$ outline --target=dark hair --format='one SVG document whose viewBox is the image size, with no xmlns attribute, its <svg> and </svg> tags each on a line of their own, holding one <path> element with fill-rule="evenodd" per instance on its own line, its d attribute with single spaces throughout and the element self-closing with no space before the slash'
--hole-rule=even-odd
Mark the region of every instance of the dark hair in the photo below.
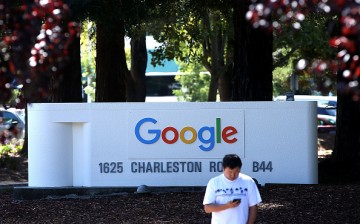
<svg viewBox="0 0 360 224">
<path fill-rule="evenodd" d="M 242 164 L 242 162 L 239 156 L 235 154 L 228 154 L 224 156 L 222 164 L 224 170 L 227 166 L 228 167 L 231 169 L 235 169 L 233 168 L 239 167 L 241 170 Z"/>
</svg>

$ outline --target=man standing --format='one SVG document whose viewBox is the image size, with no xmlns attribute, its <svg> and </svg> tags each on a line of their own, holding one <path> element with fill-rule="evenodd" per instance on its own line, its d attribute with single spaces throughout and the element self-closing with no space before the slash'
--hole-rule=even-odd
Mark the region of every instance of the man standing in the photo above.
<svg viewBox="0 0 360 224">
<path fill-rule="evenodd" d="M 223 170 L 223 174 L 213 178 L 209 182 L 207 186 L 203 202 L 205 211 L 207 213 L 212 213 L 212 224 L 251 224 L 255 222 L 257 213 L 257 206 L 261 201 L 261 197 L 255 182 L 252 178 L 239 172 L 241 171 L 242 163 L 240 157 L 235 154 L 229 154 L 224 157 L 222 162 Z"/>
</svg>

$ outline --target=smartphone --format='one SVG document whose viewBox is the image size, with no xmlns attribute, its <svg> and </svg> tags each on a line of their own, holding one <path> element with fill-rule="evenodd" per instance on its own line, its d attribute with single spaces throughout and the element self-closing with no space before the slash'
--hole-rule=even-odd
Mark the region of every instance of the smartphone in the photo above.
<svg viewBox="0 0 360 224">
<path fill-rule="evenodd" d="M 241 200 L 242 199 L 233 199 L 233 202 L 239 202 L 240 204 Z"/>
</svg>

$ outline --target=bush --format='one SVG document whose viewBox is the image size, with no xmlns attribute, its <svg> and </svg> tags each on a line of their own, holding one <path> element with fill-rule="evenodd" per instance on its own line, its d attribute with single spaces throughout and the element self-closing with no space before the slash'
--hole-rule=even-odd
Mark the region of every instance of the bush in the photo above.
<svg viewBox="0 0 360 224">
<path fill-rule="evenodd" d="M 11 142 L 5 145 L 0 145 L 0 167 L 6 167 L 10 168 L 15 169 L 17 165 L 16 158 L 20 157 L 21 151 L 23 147 L 23 140 L 21 140 L 13 139 Z"/>
</svg>

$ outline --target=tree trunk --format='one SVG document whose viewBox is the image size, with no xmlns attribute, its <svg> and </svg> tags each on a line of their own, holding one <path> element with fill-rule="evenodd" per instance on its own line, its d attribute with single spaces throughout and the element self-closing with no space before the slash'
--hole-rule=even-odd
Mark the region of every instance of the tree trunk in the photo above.
<svg viewBox="0 0 360 224">
<path fill-rule="evenodd" d="M 65 68 L 61 72 L 60 80 L 54 80 L 55 85 L 53 88 L 53 93 L 51 97 L 50 102 L 56 103 L 71 102 L 82 102 L 82 75 L 81 70 L 80 47 L 80 36 L 71 43 L 69 47 L 70 57 L 66 64 Z"/>
<path fill-rule="evenodd" d="M 209 12 L 205 15 L 203 23 L 205 31 L 211 34 L 203 43 L 204 58 L 211 57 L 211 64 L 206 60 L 204 65 L 210 73 L 211 77 L 208 96 L 208 101 L 211 102 L 216 101 L 218 91 L 219 87 L 220 77 L 224 75 L 225 70 L 224 53 L 226 38 L 223 25 L 219 21 L 221 20 L 220 16 L 214 13 Z"/>
<path fill-rule="evenodd" d="M 213 31 L 213 34 L 210 39 L 211 40 L 210 45 L 211 43 L 211 78 L 209 91 L 208 100 L 210 102 L 216 101 L 217 93 L 217 92 L 219 88 L 219 78 L 223 75 L 221 74 L 225 71 L 224 66 L 225 68 L 224 61 L 224 47 L 222 39 L 222 37 L 223 39 L 221 26 L 217 26 L 216 25 Z M 213 20 L 212 24 L 216 24 Z M 214 20 L 214 18 L 210 19 Z"/>
<path fill-rule="evenodd" d="M 231 47 L 230 40 L 227 45 L 228 45 L 228 49 L 226 52 L 226 61 L 225 70 L 221 75 L 219 79 L 219 89 L 220 101 L 224 102 L 225 101 L 231 101 L 232 99 L 232 83 L 231 83 L 233 75 L 233 51 L 229 49 L 233 47 L 232 45 Z"/>
<path fill-rule="evenodd" d="M 82 102 L 82 75 L 81 70 L 80 47 L 80 37 L 74 39 L 72 43 L 68 47 L 69 54 L 69 58 L 64 61 L 64 67 L 59 71 L 60 75 L 53 76 L 49 88 L 53 91 L 46 90 L 50 92 L 50 96 L 46 98 L 38 98 L 40 97 L 33 98 L 29 97 L 30 103 L 39 103 L 48 102 L 53 103 L 76 102 Z M 23 147 L 22 152 L 23 155 L 28 155 L 28 109 L 26 105 L 25 110 L 25 134 Z M 39 88 L 41 82 L 35 82 L 25 88 L 25 94 L 32 93 L 28 91 L 33 91 L 32 95 L 37 92 L 33 89 Z M 40 75 L 35 72 L 34 74 Z M 41 75 L 45 76 L 44 74 Z"/>
<path fill-rule="evenodd" d="M 214 72 L 212 72 L 211 75 L 209 90 L 208 95 L 208 102 L 215 102 L 216 100 L 217 93 L 219 80 L 219 74 L 218 74 Z"/>
<path fill-rule="evenodd" d="M 248 9 L 250 2 L 249 0 L 244 1 L 242 0 L 233 0 L 234 6 L 234 31 L 235 35 L 234 52 L 234 60 L 233 89 L 232 99 L 235 101 L 271 101 L 273 96 L 272 93 L 272 43 L 273 37 L 270 31 L 259 29 L 254 29 L 250 23 L 245 19 L 245 15 Z"/>
<path fill-rule="evenodd" d="M 219 89 L 220 101 L 223 102 L 227 101 L 231 101 L 231 87 L 232 89 L 231 83 L 231 79 L 233 72 L 232 70 L 226 70 L 224 74 L 220 76 L 219 81 Z"/>
<path fill-rule="evenodd" d="M 319 183 L 335 182 L 352 182 L 360 180 L 360 128 L 359 130 L 360 122 L 360 103 L 353 101 L 352 96 L 348 93 L 344 93 L 338 90 L 337 113 L 335 145 L 333 152 L 330 158 L 322 161 L 319 165 Z"/>
<path fill-rule="evenodd" d="M 97 38 L 96 43 L 96 50 L 97 54 L 96 59 L 96 87 L 95 102 L 126 102 L 126 89 L 125 80 L 129 72 L 126 63 L 126 59 L 124 47 L 124 27 L 123 22 L 115 20 L 111 24 L 100 20 L 97 24 L 96 35 Z"/>
<path fill-rule="evenodd" d="M 335 144 L 336 144 L 332 155 L 336 162 L 345 163 L 355 163 L 360 162 L 360 112 L 360 103 L 353 101 L 351 95 L 344 95 L 340 91 L 338 95 L 337 106 L 337 124 L 336 122 L 337 130 Z"/>
<path fill-rule="evenodd" d="M 337 111 L 335 145 L 330 160 L 326 160 L 319 164 L 319 171 L 324 176 L 333 180 L 346 181 L 359 180 L 360 176 L 360 108 L 360 102 L 353 100 L 351 93 L 347 91 L 347 86 L 350 80 L 346 78 L 342 75 L 346 67 L 341 66 L 338 72 L 337 79 L 337 84 L 339 87 L 337 95 Z M 339 24 L 334 24 L 330 33 L 332 37 L 341 35 L 341 26 L 339 21 Z M 338 18 L 341 18 L 341 15 L 337 15 Z M 353 63 L 350 59 L 348 63 Z M 357 48 L 357 56 L 359 50 Z M 340 52 L 343 49 L 339 48 Z"/>
<path fill-rule="evenodd" d="M 127 76 L 127 102 L 145 102 L 146 94 L 146 87 L 145 76 L 147 65 L 147 59 L 146 37 L 145 33 L 140 37 L 133 37 L 131 40 L 131 76 Z"/>
</svg>

